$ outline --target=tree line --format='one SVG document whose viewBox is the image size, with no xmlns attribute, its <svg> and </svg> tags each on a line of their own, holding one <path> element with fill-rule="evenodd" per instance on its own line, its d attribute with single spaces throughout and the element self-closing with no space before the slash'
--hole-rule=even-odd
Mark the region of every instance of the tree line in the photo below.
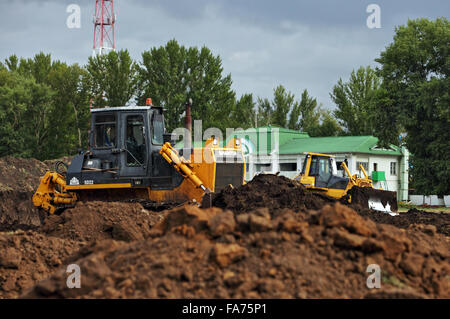
<svg viewBox="0 0 450 319">
<path fill-rule="evenodd" d="M 407 25 L 397 27 L 392 43 L 387 46 L 376 60 L 380 66 L 374 69 L 368 66 L 355 69 L 346 80 L 339 79 L 329 95 L 336 106 L 332 111 L 317 102 L 305 88 L 299 90 L 298 97 L 281 85 L 274 88 L 272 99 L 257 97 L 250 93 L 237 97 L 232 88 L 232 74 L 224 74 L 221 58 L 213 54 L 208 48 L 186 47 L 173 40 L 163 46 L 143 52 L 141 61 L 134 61 L 127 50 L 113 51 L 106 55 L 90 57 L 84 66 L 52 60 L 50 54 L 39 53 L 29 60 L 12 55 L 0 64 L 0 156 L 7 155 L 48 159 L 75 153 L 77 149 L 86 147 L 90 120 L 89 104 L 95 107 L 133 105 L 144 105 L 147 97 L 152 97 L 153 104 L 165 107 L 166 126 L 168 131 L 184 125 L 184 105 L 189 98 L 193 99 L 192 117 L 203 121 L 203 127 L 242 128 L 270 125 L 308 132 L 310 136 L 371 135 L 379 137 L 381 147 L 404 144 L 413 154 L 411 172 L 414 176 L 414 185 L 419 191 L 443 194 L 449 194 L 450 167 L 449 98 L 450 86 L 448 77 L 449 69 L 450 27 L 447 19 L 441 18 L 432 21 L 425 19 L 409 20 Z M 406 137 L 400 141 L 401 132 Z"/>
</svg>

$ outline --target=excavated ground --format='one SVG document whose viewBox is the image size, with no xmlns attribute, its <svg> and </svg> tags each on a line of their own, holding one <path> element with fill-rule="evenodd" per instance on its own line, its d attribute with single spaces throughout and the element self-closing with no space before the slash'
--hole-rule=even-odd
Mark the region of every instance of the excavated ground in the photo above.
<svg viewBox="0 0 450 319">
<path fill-rule="evenodd" d="M 40 182 L 40 177 L 44 175 L 47 170 L 54 170 L 55 165 L 58 160 L 41 162 L 34 159 L 25 159 L 9 157 L 0 158 L 0 231 L 20 229 L 26 230 L 38 228 L 41 224 L 38 211 L 33 206 L 31 199 Z M 71 160 L 70 156 L 60 160 L 68 164 Z"/>
<path fill-rule="evenodd" d="M 366 210 L 356 205 L 351 208 L 326 196 L 309 192 L 301 185 L 286 178 L 270 175 L 262 175 L 240 188 L 228 188 L 213 197 L 214 208 L 204 209 L 188 205 L 160 212 L 151 210 L 153 205 L 142 202 L 81 202 L 57 216 L 52 216 L 41 226 L 37 224 L 32 230 L 17 230 L 26 225 L 26 220 L 18 218 L 25 210 L 16 206 L 31 207 L 26 192 L 33 192 L 32 186 L 26 189 L 22 199 L 18 194 L 20 187 L 9 186 L 23 167 L 24 185 L 36 183 L 47 166 L 36 160 L 0 159 L 0 182 L 10 199 L 11 207 L 2 202 L 0 214 L 16 217 L 2 218 L 0 222 L 9 232 L 0 233 L 0 298 L 30 297 L 47 298 L 339 298 L 450 298 L 450 269 L 449 214 L 435 214 L 413 211 L 394 217 Z M 370 290 L 366 286 L 368 264 L 379 264 L 382 272 L 382 288 Z M 70 264 L 78 264 L 81 270 L 81 289 L 68 289 L 66 267 Z"/>
<path fill-rule="evenodd" d="M 377 224 L 360 216 L 349 207 L 338 203 L 302 213 L 286 209 L 275 212 L 263 208 L 237 215 L 231 211 L 214 208 L 204 210 L 189 205 L 166 212 L 164 218 L 151 229 L 150 238 L 127 243 L 110 240 L 93 242 L 65 261 L 79 265 L 82 272 L 82 289 L 69 289 L 66 285 L 67 275 L 63 267 L 25 293 L 22 297 L 93 298 L 337 298 L 408 297 L 419 298 L 432 297 L 449 298 L 450 245 L 445 235 L 437 234 L 434 226 L 412 225 L 405 230 L 389 225 Z M 366 286 L 367 274 L 366 269 L 369 264 L 377 264 L 382 268 L 383 281 L 381 290 L 370 291 Z"/>
</svg>

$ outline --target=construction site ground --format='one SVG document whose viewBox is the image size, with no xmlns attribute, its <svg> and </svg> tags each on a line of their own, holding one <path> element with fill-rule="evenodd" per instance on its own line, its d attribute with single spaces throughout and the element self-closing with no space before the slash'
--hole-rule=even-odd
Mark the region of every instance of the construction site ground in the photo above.
<svg viewBox="0 0 450 319">
<path fill-rule="evenodd" d="M 399 207 L 399 212 L 406 212 L 414 208 L 421 211 L 430 212 L 435 212 L 439 213 L 443 212 L 446 213 L 450 213 L 450 207 L 442 206 L 419 206 L 413 205 L 409 206 L 408 204 L 408 207 Z"/>
<path fill-rule="evenodd" d="M 412 209 L 395 216 L 368 210 L 356 205 L 350 207 L 332 198 L 311 192 L 292 180 L 274 175 L 259 175 L 246 185 L 232 189 L 228 188 L 213 197 L 214 208 L 201 209 L 192 204 L 155 211 L 147 203 L 133 202 L 78 202 L 76 206 L 50 217 L 41 225 L 39 213 L 31 204 L 31 197 L 45 171 L 53 168 L 54 161 L 42 162 L 32 159 L 0 158 L 0 298 L 290 298 L 450 298 L 450 214 Z M 367 266 L 377 263 L 381 270 L 381 289 L 368 289 L 367 284 Z M 67 288 L 67 267 L 71 264 L 79 265 L 81 272 L 81 289 Z"/>
</svg>

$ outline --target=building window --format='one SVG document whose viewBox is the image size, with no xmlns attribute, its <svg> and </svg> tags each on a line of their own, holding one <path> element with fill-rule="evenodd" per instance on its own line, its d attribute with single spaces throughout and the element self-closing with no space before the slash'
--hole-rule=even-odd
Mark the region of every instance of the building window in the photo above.
<svg viewBox="0 0 450 319">
<path fill-rule="evenodd" d="M 377 163 L 373 163 L 373 171 L 377 171 Z"/>
<path fill-rule="evenodd" d="M 364 169 L 367 173 L 369 167 L 368 164 L 368 162 L 358 162 L 357 160 L 356 165 L 356 169 L 359 170 L 360 170 L 360 165 L 362 165 Z"/>
<path fill-rule="evenodd" d="M 297 163 L 280 163 L 280 171 L 297 171 Z"/>
<path fill-rule="evenodd" d="M 258 172 L 267 172 L 271 171 L 271 165 L 270 163 L 268 164 L 255 164 L 255 170 Z"/>
<path fill-rule="evenodd" d="M 395 175 L 393 176 L 397 175 L 396 166 L 397 163 L 395 162 L 391 162 L 390 165 L 390 175 Z"/>
</svg>

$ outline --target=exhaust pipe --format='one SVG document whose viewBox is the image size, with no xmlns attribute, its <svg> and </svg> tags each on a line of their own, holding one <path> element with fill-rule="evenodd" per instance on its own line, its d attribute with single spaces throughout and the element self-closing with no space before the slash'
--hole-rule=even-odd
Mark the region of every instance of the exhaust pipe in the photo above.
<svg viewBox="0 0 450 319">
<path fill-rule="evenodd" d="M 189 155 L 189 156 L 185 158 L 189 158 L 191 151 L 192 147 L 192 123 L 191 110 L 192 100 L 190 97 L 186 103 L 185 116 L 185 124 L 186 132 L 188 136 L 185 136 L 184 147 L 186 154 Z"/>
</svg>

